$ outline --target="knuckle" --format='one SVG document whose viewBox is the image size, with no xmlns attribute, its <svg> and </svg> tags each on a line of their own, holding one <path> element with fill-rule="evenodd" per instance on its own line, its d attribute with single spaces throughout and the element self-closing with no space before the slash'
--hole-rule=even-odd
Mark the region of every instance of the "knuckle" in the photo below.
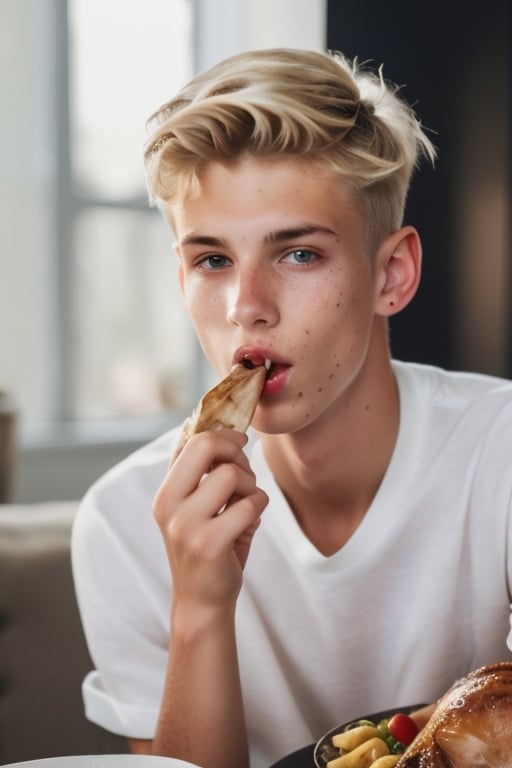
<svg viewBox="0 0 512 768">
<path fill-rule="evenodd" d="M 176 501 L 172 494 L 171 490 L 166 483 L 163 483 L 153 498 L 152 507 L 152 511 L 153 517 L 158 525 L 162 528 L 169 525 L 169 524 L 174 518 L 174 514 L 176 506 Z"/>
<path fill-rule="evenodd" d="M 194 561 L 198 562 L 208 560 L 211 556 L 211 544 L 209 536 L 205 536 L 203 530 L 197 529 L 188 537 L 188 550 Z"/>
<path fill-rule="evenodd" d="M 152 505 L 152 513 L 154 518 L 159 525 L 163 523 L 166 517 L 166 511 L 167 507 L 166 500 L 166 495 L 164 486 L 161 486 L 157 492 L 153 500 Z"/>
<path fill-rule="evenodd" d="M 256 502 L 259 508 L 262 510 L 268 505 L 270 499 L 266 492 L 259 488 L 256 488 L 256 492 L 255 494 L 256 498 Z"/>
<path fill-rule="evenodd" d="M 222 463 L 217 466 L 215 470 L 218 479 L 226 489 L 234 489 L 238 482 L 238 477 L 239 471 L 235 464 L 231 463 Z"/>
</svg>

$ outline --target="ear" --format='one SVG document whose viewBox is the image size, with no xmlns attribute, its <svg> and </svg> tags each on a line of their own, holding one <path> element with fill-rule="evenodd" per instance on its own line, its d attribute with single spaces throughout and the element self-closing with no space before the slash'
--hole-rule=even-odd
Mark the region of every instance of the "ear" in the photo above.
<svg viewBox="0 0 512 768">
<path fill-rule="evenodd" d="M 375 307 L 376 314 L 387 317 L 397 313 L 407 306 L 416 293 L 420 281 L 421 273 L 422 250 L 420 238 L 416 230 L 410 226 L 406 226 L 388 236 L 381 244 L 376 255 L 377 283 L 377 293 Z"/>
</svg>

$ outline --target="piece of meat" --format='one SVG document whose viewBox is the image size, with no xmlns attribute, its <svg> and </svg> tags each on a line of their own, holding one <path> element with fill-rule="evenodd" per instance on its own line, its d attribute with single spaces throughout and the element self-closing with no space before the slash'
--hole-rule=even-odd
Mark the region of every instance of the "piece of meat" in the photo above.
<svg viewBox="0 0 512 768">
<path fill-rule="evenodd" d="M 191 417 L 186 420 L 180 438 L 173 460 L 175 460 L 193 434 L 224 427 L 234 429 L 241 432 L 245 432 L 250 424 L 265 382 L 266 370 L 265 366 L 247 367 L 243 364 L 237 364 L 223 380 L 203 396 Z"/>
<path fill-rule="evenodd" d="M 432 717 L 400 759 L 395 768 L 512 768 L 512 662 L 504 662 L 483 667 L 458 680 L 438 702 Z"/>
</svg>

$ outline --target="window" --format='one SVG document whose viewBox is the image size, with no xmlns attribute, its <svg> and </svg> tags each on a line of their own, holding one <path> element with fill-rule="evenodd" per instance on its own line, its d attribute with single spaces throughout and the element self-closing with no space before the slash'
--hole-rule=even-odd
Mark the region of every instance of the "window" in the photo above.
<svg viewBox="0 0 512 768">
<path fill-rule="evenodd" d="M 318 45 L 323 35 L 323 2 L 307 2 L 308 13 L 302 19 L 295 0 L 268 1 L 264 6 L 256 0 L 109 0 L 107 11 L 104 0 L 68 0 L 69 121 L 68 186 L 69 226 L 61 216 L 61 272 L 65 277 L 63 297 L 62 376 L 65 389 L 61 398 L 64 419 L 84 421 L 155 417 L 168 412 L 187 413 L 205 388 L 206 367 L 181 303 L 176 276 L 176 264 L 169 227 L 158 212 L 147 208 L 142 163 L 145 119 L 192 77 L 194 69 L 201 69 L 245 47 L 287 44 Z"/>
<path fill-rule="evenodd" d="M 214 379 L 186 318 L 176 286 L 176 260 L 172 250 L 172 234 L 160 213 L 147 207 L 142 160 L 145 119 L 197 71 L 243 49 L 279 46 L 325 48 L 325 0 L 44 0 L 0 0 L 0 91 L 2 98 L 0 140 L 0 389 L 11 393 L 19 410 L 19 467 L 15 497 L 25 501 L 78 498 L 98 475 L 140 444 L 183 418 Z"/>
<path fill-rule="evenodd" d="M 196 344 L 183 309 L 176 281 L 176 262 L 172 249 L 172 234 L 160 213 L 147 206 L 142 159 L 145 119 L 192 76 L 193 58 L 192 31 L 192 6 L 190 0 L 109 0 L 108 11 L 103 0 L 68 0 L 69 101 L 60 114 L 68 116 L 68 140 L 59 152 L 60 167 L 67 170 L 59 196 L 68 216 L 59 218 L 64 301 L 63 310 L 62 360 L 65 386 L 63 419 L 94 420 L 154 416 L 169 409 L 186 410 L 190 405 L 191 378 L 196 360 Z"/>
</svg>

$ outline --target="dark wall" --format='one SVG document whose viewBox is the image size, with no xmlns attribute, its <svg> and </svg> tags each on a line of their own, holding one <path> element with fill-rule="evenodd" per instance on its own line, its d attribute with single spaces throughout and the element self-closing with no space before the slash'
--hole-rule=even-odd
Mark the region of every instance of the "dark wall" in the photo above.
<svg viewBox="0 0 512 768">
<path fill-rule="evenodd" d="M 327 46 L 377 66 L 383 64 L 384 77 L 402 86 L 401 93 L 414 107 L 438 150 L 438 159 L 434 170 L 425 161 L 414 177 L 406 212 L 406 222 L 417 227 L 422 238 L 424 253 L 423 279 L 419 292 L 409 308 L 391 321 L 392 350 L 395 357 L 437 364 L 451 368 L 465 366 L 457 351 L 458 314 L 461 310 L 457 289 L 460 271 L 465 266 L 460 253 L 460 233 L 458 229 L 458 198 L 461 191 L 461 164 L 471 159 L 461 157 L 461 147 L 468 111 L 486 110 L 489 101 L 502 102 L 510 97 L 510 13 L 508 0 L 490 0 L 479 4 L 432 0 L 427 4 L 401 2 L 394 0 L 329 0 Z M 512 356 L 507 349 L 500 371 L 492 371 L 508 376 L 512 370 Z M 481 75 L 475 92 L 468 80 L 476 71 Z M 507 163 L 510 175 L 510 154 L 502 163 Z M 512 135 L 512 124 L 508 121 L 508 135 Z M 508 239 L 508 260 L 512 256 Z M 482 140 L 482 152 L 487 150 Z M 507 323 L 512 319 L 509 311 Z"/>
</svg>

